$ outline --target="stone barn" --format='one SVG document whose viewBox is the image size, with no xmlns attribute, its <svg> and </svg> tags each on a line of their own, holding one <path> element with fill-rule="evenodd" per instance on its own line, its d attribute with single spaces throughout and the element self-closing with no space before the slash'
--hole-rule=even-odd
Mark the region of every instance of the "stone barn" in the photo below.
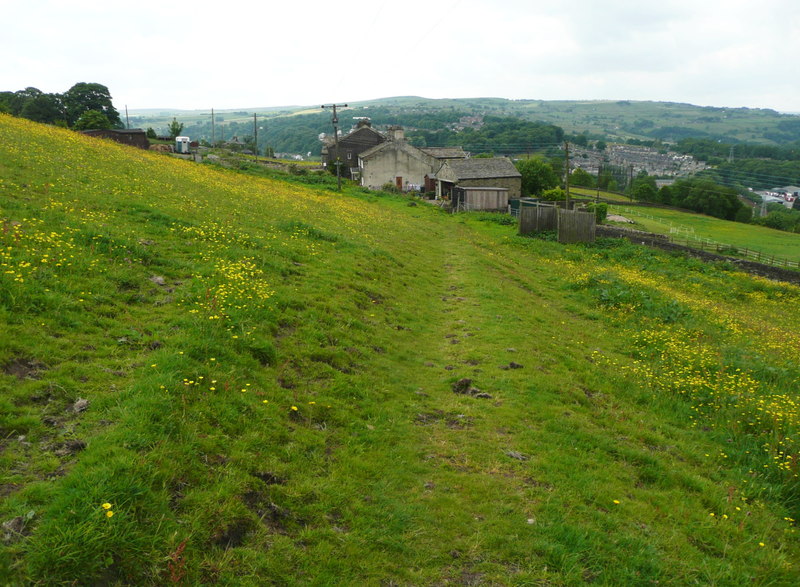
<svg viewBox="0 0 800 587">
<path fill-rule="evenodd" d="M 435 176 L 437 197 L 448 199 L 452 196 L 453 188 L 462 187 L 506 188 L 509 199 L 519 198 L 521 194 L 521 175 L 511 160 L 505 157 L 481 158 L 455 159 L 445 161 Z"/>
</svg>

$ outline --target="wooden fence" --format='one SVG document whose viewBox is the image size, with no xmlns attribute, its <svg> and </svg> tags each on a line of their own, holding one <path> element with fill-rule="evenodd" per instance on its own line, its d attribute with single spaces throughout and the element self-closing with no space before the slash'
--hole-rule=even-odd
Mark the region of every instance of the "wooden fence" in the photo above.
<svg viewBox="0 0 800 587">
<path fill-rule="evenodd" d="M 565 244 L 581 242 L 595 242 L 596 216 L 594 212 L 588 212 L 573 210 L 563 210 L 559 209 L 557 217 L 558 219 L 558 242 Z"/>
<path fill-rule="evenodd" d="M 529 205 L 519 207 L 519 235 L 528 235 L 536 232 L 558 230 L 558 241 L 562 243 L 589 242 L 595 242 L 596 217 L 593 212 L 566 210 L 553 205 Z"/>
<path fill-rule="evenodd" d="M 527 235 L 535 232 L 557 230 L 558 226 L 557 208 L 553 206 L 543 206 L 539 205 L 531 206 L 520 206 L 519 213 L 520 222 L 519 225 L 519 235 Z"/>
<path fill-rule="evenodd" d="M 796 269 L 800 269 L 800 262 L 781 257 L 744 247 L 738 247 L 731 245 L 715 242 L 708 239 L 698 239 L 676 238 L 669 234 L 668 241 L 672 243 L 727 256 L 738 257 L 764 264 L 776 267 L 780 267 Z"/>
</svg>

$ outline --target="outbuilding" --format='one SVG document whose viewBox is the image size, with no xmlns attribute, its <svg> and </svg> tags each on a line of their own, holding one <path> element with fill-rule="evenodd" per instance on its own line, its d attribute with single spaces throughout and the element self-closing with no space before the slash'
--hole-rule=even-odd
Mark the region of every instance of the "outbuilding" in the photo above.
<svg viewBox="0 0 800 587">
<path fill-rule="evenodd" d="M 509 189 L 502 187 L 475 187 L 465 186 L 463 187 L 454 187 L 452 193 L 452 199 L 451 206 L 453 211 L 473 211 L 477 210 L 486 211 L 497 211 L 508 212 L 509 200 Z"/>
<path fill-rule="evenodd" d="M 508 199 L 519 198 L 521 194 L 521 175 L 511 160 L 506 157 L 497 157 L 495 158 L 480 158 L 454 159 L 445 161 L 435 176 L 436 182 L 436 194 L 438 198 L 450 198 L 455 187 L 507 188 Z"/>
<path fill-rule="evenodd" d="M 183 136 L 179 136 L 175 138 L 175 152 L 182 154 L 190 154 L 190 137 Z"/>
<path fill-rule="evenodd" d="M 92 130 L 86 130 L 82 131 L 83 134 L 99 138 L 109 139 L 119 143 L 136 147 L 147 150 L 151 146 L 144 130 L 140 129 L 94 129 Z"/>
</svg>

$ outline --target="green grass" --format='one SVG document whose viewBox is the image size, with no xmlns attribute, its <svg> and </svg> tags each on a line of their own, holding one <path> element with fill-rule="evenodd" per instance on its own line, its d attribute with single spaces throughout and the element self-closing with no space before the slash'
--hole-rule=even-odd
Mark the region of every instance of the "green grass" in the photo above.
<svg viewBox="0 0 800 587">
<path fill-rule="evenodd" d="M 797 348 L 798 317 L 784 311 L 800 299 L 800 289 L 607 239 L 587 248 L 522 237 L 500 215 L 450 215 L 418 202 L 350 186 L 340 195 L 329 184 L 310 186 L 167 158 L 0 116 L 0 193 L 0 443 L 0 520 L 23 528 L 0 543 L 0 577 L 7 584 L 529 584 L 795 584 L 799 550 L 793 519 L 800 513 L 794 459 L 798 424 L 793 406 L 799 373 L 789 348 Z M 452 392 L 463 378 L 490 398 Z"/>
<path fill-rule="evenodd" d="M 785 258 L 795 261 L 800 260 L 800 235 L 759 226 L 728 221 L 708 216 L 668 209 L 654 208 L 635 208 L 613 205 L 609 207 L 609 213 L 622 215 L 636 222 L 641 229 L 661 234 L 671 234 L 677 239 L 700 240 L 707 239 L 714 243 L 724 244 Z"/>
<path fill-rule="evenodd" d="M 615 192 L 610 192 L 599 190 L 599 196 L 600 198 L 607 201 L 622 202 L 628 202 L 632 200 L 628 197 Z M 598 190 L 594 188 L 573 187 L 570 187 L 570 192 L 575 195 L 584 196 L 595 198 L 598 194 Z"/>
</svg>

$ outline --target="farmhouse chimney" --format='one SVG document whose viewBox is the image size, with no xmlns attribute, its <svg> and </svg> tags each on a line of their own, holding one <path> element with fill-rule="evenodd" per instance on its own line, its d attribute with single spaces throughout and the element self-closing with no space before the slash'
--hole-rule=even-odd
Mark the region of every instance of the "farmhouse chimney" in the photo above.
<svg viewBox="0 0 800 587">
<path fill-rule="evenodd" d="M 389 126 L 388 129 L 390 136 L 391 140 L 398 142 L 404 140 L 404 132 L 403 127 L 399 126 Z"/>
</svg>

